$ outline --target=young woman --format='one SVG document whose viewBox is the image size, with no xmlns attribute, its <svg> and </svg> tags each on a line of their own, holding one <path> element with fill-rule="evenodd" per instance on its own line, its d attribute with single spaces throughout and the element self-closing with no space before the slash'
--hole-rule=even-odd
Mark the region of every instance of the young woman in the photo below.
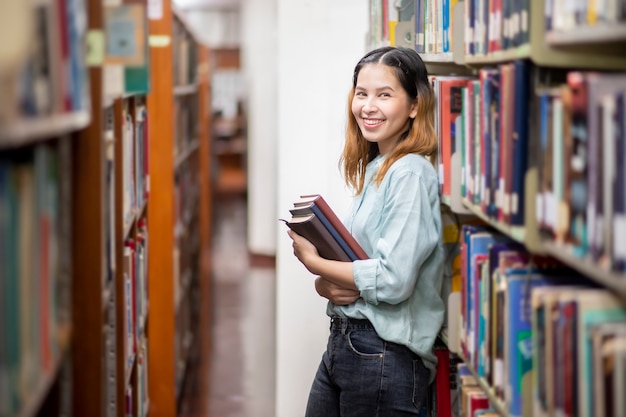
<svg viewBox="0 0 626 417">
<path fill-rule="evenodd" d="M 443 252 L 437 174 L 430 159 L 435 155 L 437 141 L 434 129 L 434 97 L 424 63 L 415 51 L 403 48 L 384 47 L 367 53 L 356 65 L 349 97 L 346 142 L 341 160 L 346 183 L 355 190 L 355 199 L 345 224 L 371 258 L 364 260 L 342 262 L 323 259 L 308 240 L 289 230 L 295 255 L 311 273 L 318 276 L 315 285 L 318 293 L 329 300 L 327 312 L 331 319 L 329 340 L 310 392 L 306 417 L 352 417 L 417 416 L 424 402 L 428 386 L 434 378 L 436 359 L 432 351 L 434 341 L 444 320 L 444 303 L 440 295 L 443 273 Z"/>
</svg>

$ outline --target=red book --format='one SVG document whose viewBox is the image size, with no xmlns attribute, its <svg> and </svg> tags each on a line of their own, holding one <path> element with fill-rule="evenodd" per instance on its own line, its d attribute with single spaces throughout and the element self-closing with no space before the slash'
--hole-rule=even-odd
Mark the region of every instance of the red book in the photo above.
<svg viewBox="0 0 626 417">
<path fill-rule="evenodd" d="M 448 349 L 442 346 L 438 346 L 434 348 L 434 353 L 438 360 L 436 371 L 435 385 L 437 417 L 451 417 L 452 413 L 450 375 L 450 353 Z"/>
<path fill-rule="evenodd" d="M 469 393 L 467 400 L 468 400 L 467 407 L 468 412 L 467 416 L 474 416 L 477 410 L 490 409 L 489 399 L 486 393 L 478 391 Z"/>
<path fill-rule="evenodd" d="M 437 81 L 439 84 L 439 96 L 441 122 L 440 139 L 440 166 L 442 166 L 442 170 L 440 170 L 442 187 L 442 194 L 448 196 L 452 194 L 451 185 L 451 160 L 452 154 L 460 150 L 455 149 L 455 135 L 456 129 L 455 124 L 457 116 L 461 115 L 462 107 L 462 97 L 461 88 L 466 87 L 470 78 L 464 77 L 438 77 Z"/>
</svg>

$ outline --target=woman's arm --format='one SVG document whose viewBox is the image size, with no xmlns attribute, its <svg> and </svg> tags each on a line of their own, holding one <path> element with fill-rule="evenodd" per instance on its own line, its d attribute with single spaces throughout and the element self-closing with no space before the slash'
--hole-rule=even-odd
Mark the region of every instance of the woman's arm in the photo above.
<svg viewBox="0 0 626 417">
<path fill-rule="evenodd" d="M 360 292 L 356 290 L 348 289 L 341 287 L 336 284 L 321 277 L 317 277 L 315 281 L 315 287 L 318 294 L 323 297 L 329 300 L 336 305 L 347 305 L 353 303 L 360 298 Z"/>
</svg>

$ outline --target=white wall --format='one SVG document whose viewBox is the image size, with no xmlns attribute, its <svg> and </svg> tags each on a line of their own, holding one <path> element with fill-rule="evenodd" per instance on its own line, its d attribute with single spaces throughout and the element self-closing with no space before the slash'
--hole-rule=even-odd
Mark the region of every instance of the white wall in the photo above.
<svg viewBox="0 0 626 417">
<path fill-rule="evenodd" d="M 277 27 L 277 0 L 243 0 L 241 6 L 242 36 L 241 55 L 245 89 L 248 130 L 248 160 L 247 164 L 248 182 L 248 225 L 248 248 L 252 253 L 273 256 L 276 252 L 276 200 L 277 184 L 276 180 L 278 115 L 277 110 L 277 63 L 278 50 Z"/>
<path fill-rule="evenodd" d="M 300 194 L 320 192 L 343 216 L 350 198 L 343 186 L 337 164 L 342 147 L 346 112 L 346 101 L 354 66 L 364 52 L 364 41 L 367 28 L 367 2 L 362 0 L 278 0 L 278 85 L 277 202 L 278 212 L 266 221 L 274 223 L 277 233 L 277 332 L 276 417 L 296 417 L 304 415 L 308 392 L 326 342 L 328 331 L 328 319 L 325 314 L 325 300 L 316 295 L 313 284 L 314 279 L 295 258 L 284 225 L 277 223 L 275 218 L 289 215 L 288 208 Z"/>
</svg>

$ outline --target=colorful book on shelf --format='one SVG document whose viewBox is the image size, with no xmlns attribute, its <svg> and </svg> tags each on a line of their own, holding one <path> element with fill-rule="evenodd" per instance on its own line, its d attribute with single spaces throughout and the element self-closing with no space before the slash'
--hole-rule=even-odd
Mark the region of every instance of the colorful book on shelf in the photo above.
<svg viewBox="0 0 626 417">
<path fill-rule="evenodd" d="M 461 88 L 466 86 L 470 77 L 448 76 L 437 76 L 435 82 L 438 86 L 438 100 L 440 124 L 440 128 L 439 135 L 440 139 L 439 143 L 440 147 L 439 152 L 439 167 L 441 190 L 443 195 L 451 195 L 451 159 L 452 155 L 456 150 L 456 128 L 457 118 L 461 115 L 462 105 Z"/>
<path fill-rule="evenodd" d="M 513 95 L 515 102 L 514 106 L 513 127 L 513 161 L 511 211 L 511 224 L 518 225 L 524 225 L 524 220 L 525 176 L 527 168 L 528 149 L 529 105 L 530 78 L 529 71 L 530 66 L 526 60 L 516 60 L 514 63 L 514 90 Z"/>
<path fill-rule="evenodd" d="M 614 400 L 611 384 L 606 380 L 605 375 L 609 374 L 612 365 L 610 360 L 607 360 L 606 354 L 613 351 L 615 343 L 624 343 L 626 340 L 626 322 L 610 322 L 591 327 L 590 331 L 592 364 L 592 378 L 594 406 L 594 415 L 599 416 L 604 416 L 617 415 L 612 413 L 607 414 L 606 411 L 612 409 L 612 404 Z M 621 338 L 622 342 L 616 342 Z"/>
<path fill-rule="evenodd" d="M 321 195 L 302 195 L 299 200 L 294 203 L 294 208 L 289 211 L 292 215 L 290 220 L 281 219 L 286 225 L 297 233 L 305 237 L 315 245 L 323 258 L 344 261 L 352 261 L 360 259 L 368 259 L 367 255 L 360 245 L 343 224 Z"/>
<path fill-rule="evenodd" d="M 587 110 L 587 128 L 588 158 L 589 162 L 587 176 L 588 189 L 587 210 L 587 233 L 590 252 L 594 262 L 602 259 L 605 250 L 603 238 L 604 223 L 607 219 L 603 196 L 603 183 L 609 179 L 603 178 L 603 171 L 608 159 L 603 150 L 603 137 L 604 132 L 601 111 L 602 98 L 617 91 L 626 89 L 626 75 L 622 73 L 612 74 L 588 73 L 587 78 L 588 105 Z"/>
<path fill-rule="evenodd" d="M 505 327 L 505 344 L 504 361 L 506 365 L 505 374 L 505 397 L 509 406 L 509 412 L 511 416 L 522 416 L 522 388 L 525 384 L 524 380 L 532 376 L 532 336 L 530 298 L 532 289 L 542 285 L 547 285 L 541 274 L 535 273 L 527 268 L 508 269 L 505 276 L 507 283 L 504 297 L 505 309 L 504 313 Z"/>
<path fill-rule="evenodd" d="M 576 314 L 575 319 L 577 343 L 577 356 L 578 390 L 576 398 L 579 415 L 593 415 L 594 403 L 593 388 L 589 382 L 592 381 L 591 345 L 591 328 L 606 322 L 626 322 L 626 304 L 614 294 L 604 288 L 577 292 L 575 299 L 576 305 Z"/>
<path fill-rule="evenodd" d="M 562 376 L 565 375 L 566 361 L 570 359 L 571 353 L 571 348 L 566 348 L 569 339 L 566 330 L 569 316 L 561 307 L 561 299 L 566 296 L 571 297 L 572 291 L 581 291 L 583 287 L 565 286 L 544 286 L 533 289 L 531 296 L 531 323 L 533 339 L 532 392 L 533 416 L 555 415 L 555 397 L 556 387 L 574 386 L 571 382 L 565 383 Z M 554 360 L 557 356 L 561 358 L 561 373 L 557 375 Z M 561 389 L 563 398 L 565 390 Z"/>
<path fill-rule="evenodd" d="M 626 415 L 626 399 L 623 393 L 626 392 L 626 336 L 620 335 L 611 339 L 604 344 L 600 353 L 602 356 L 602 364 L 604 372 L 603 397 L 601 408 L 605 416 L 620 415 Z"/>
<path fill-rule="evenodd" d="M 450 417 L 453 415 L 451 407 L 452 403 L 451 396 L 451 375 L 450 352 L 445 346 L 440 345 L 434 347 L 434 353 L 438 361 L 436 371 L 436 375 L 433 388 L 435 391 L 435 403 L 438 417 Z"/>
<path fill-rule="evenodd" d="M 514 104 L 513 97 L 513 65 L 509 63 L 499 65 L 500 75 L 500 86 L 499 103 L 500 109 L 499 113 L 500 121 L 498 128 L 500 129 L 499 140 L 499 149 L 500 169 L 498 181 L 500 185 L 500 193 L 499 198 L 500 202 L 497 212 L 498 220 L 509 225 L 511 210 L 511 183 L 513 160 L 513 155 L 512 148 Z"/>
<path fill-rule="evenodd" d="M 573 245 L 575 254 L 580 255 L 586 254 L 588 248 L 587 237 L 587 220 L 586 205 L 588 193 L 587 174 L 588 167 L 587 152 L 588 145 L 587 140 L 587 99 L 588 93 L 586 72 L 572 71 L 568 73 L 566 83 L 571 93 L 571 154 L 570 159 L 565 168 L 565 175 L 568 179 L 568 186 L 569 190 L 566 194 L 569 198 L 566 202 L 571 222 L 569 237 L 569 243 Z"/>
<path fill-rule="evenodd" d="M 425 51 L 425 0 L 415 0 L 415 50 L 419 53 L 424 53 Z"/>
<path fill-rule="evenodd" d="M 625 114 L 626 108 L 626 92 L 622 92 L 617 93 L 616 99 L 616 109 L 614 119 L 615 126 L 618 131 L 616 135 L 614 158 L 615 158 L 614 164 L 616 171 L 613 183 L 613 194 L 614 198 L 613 205 L 613 220 L 611 226 L 613 230 L 624 230 L 624 225 L 626 225 L 626 132 Z M 623 237 L 618 233 L 613 233 L 612 250 L 611 256 L 612 262 L 612 268 L 617 271 L 626 272 L 626 247 L 623 243 Z"/>
</svg>

